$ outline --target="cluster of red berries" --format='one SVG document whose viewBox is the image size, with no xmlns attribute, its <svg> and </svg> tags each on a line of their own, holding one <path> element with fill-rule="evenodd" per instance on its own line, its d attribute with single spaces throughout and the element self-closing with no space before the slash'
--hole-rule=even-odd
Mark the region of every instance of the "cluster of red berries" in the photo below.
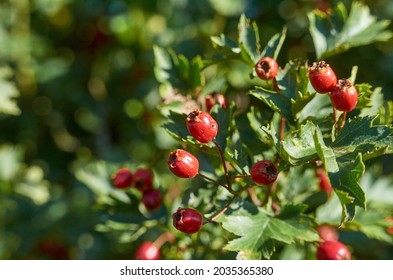
<svg viewBox="0 0 393 280">
<path fill-rule="evenodd" d="M 201 143 L 207 143 L 215 140 L 215 138 L 218 132 L 218 125 L 216 121 L 209 113 L 196 109 L 189 113 L 186 119 L 186 125 L 189 132 L 194 139 Z M 169 169 L 175 176 L 182 178 L 193 178 L 199 174 L 199 161 L 194 155 L 182 149 L 177 149 L 169 154 L 167 161 Z M 172 215 L 174 227 L 180 231 L 190 234 L 198 232 L 203 224 L 203 217 L 197 210 L 189 208 L 178 208 L 178 210 Z M 274 163 L 268 160 L 262 160 L 255 163 L 250 170 L 250 176 L 253 182 L 259 185 L 272 185 L 276 180 L 278 175 L 278 171 Z M 218 143 L 214 142 L 217 147 Z"/>
<path fill-rule="evenodd" d="M 118 170 L 112 177 L 112 182 L 115 187 L 121 189 L 125 189 L 133 187 L 142 192 L 142 198 L 141 200 L 147 210 L 151 211 L 157 209 L 161 206 L 162 202 L 162 197 L 161 193 L 159 189 L 155 189 L 153 185 L 153 174 L 151 170 L 146 168 L 142 168 L 138 169 L 133 174 L 128 168 L 124 167 Z"/>
<path fill-rule="evenodd" d="M 352 111 L 356 107 L 358 99 L 358 95 L 357 91 L 355 87 L 350 80 L 346 79 L 337 79 L 336 75 L 332 68 L 324 61 L 320 61 L 318 62 L 314 62 L 309 69 L 309 76 L 310 82 L 316 92 L 321 93 L 328 93 L 334 108 L 340 111 L 347 112 Z"/>
</svg>

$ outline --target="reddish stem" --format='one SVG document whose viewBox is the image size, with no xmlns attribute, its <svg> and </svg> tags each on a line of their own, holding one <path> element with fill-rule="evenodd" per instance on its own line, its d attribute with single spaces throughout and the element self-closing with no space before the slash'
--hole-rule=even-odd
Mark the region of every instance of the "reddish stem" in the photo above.
<svg viewBox="0 0 393 280">
<path fill-rule="evenodd" d="M 257 206 L 261 206 L 262 204 L 262 203 L 257 197 L 253 189 L 251 188 L 247 188 L 247 191 L 253 203 Z"/>
<path fill-rule="evenodd" d="M 226 163 L 224 156 L 223 151 L 221 147 L 218 142 L 214 139 L 213 142 L 217 148 L 219 152 L 220 158 L 222 162 L 226 179 L 227 183 L 228 189 L 232 190 L 232 183 L 229 177 L 229 176 L 227 168 Z"/>
<path fill-rule="evenodd" d="M 346 117 L 347 113 L 345 110 L 342 115 L 342 122 L 340 127 L 340 131 L 344 126 L 346 121 Z"/>
<path fill-rule="evenodd" d="M 282 141 L 284 137 L 285 130 L 286 120 L 284 117 L 282 117 L 280 122 L 280 126 L 279 137 L 280 141 Z"/>
<path fill-rule="evenodd" d="M 203 173 L 198 172 L 198 175 L 206 180 L 210 181 L 218 185 L 223 187 L 229 191 L 229 192 L 233 193 L 233 191 L 232 190 L 228 188 L 229 187 L 219 182 L 218 181 L 207 176 L 202 174 Z"/>
<path fill-rule="evenodd" d="M 227 203 L 224 207 L 223 209 L 222 209 L 216 214 L 212 217 L 203 222 L 203 224 L 206 224 L 214 221 L 224 213 L 227 211 L 230 205 L 235 199 L 238 195 L 236 193 Z"/>
<path fill-rule="evenodd" d="M 167 232 L 165 232 L 159 236 L 153 243 L 154 246 L 158 249 L 159 249 L 167 242 L 173 243 L 171 242 L 173 242 L 175 238 L 174 234 Z"/>
</svg>

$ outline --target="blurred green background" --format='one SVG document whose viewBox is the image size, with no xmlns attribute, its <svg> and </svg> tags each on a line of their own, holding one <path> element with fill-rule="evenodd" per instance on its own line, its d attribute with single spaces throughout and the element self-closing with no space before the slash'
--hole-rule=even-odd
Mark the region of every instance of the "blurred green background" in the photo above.
<svg viewBox="0 0 393 280">
<path fill-rule="evenodd" d="M 117 236 L 96 230 L 96 225 L 103 216 L 96 214 L 101 210 L 95 208 L 94 195 L 76 176 L 80 167 L 94 160 L 101 160 L 115 165 L 126 162 L 132 166 L 148 165 L 155 161 L 156 174 L 166 173 L 162 151 L 170 148 L 175 144 L 160 126 L 163 120 L 157 107 L 161 101 L 153 70 L 154 62 L 152 46 L 170 47 L 189 58 L 206 53 L 213 53 L 210 36 L 223 33 L 236 35 L 239 16 L 243 13 L 256 21 L 260 28 L 261 41 L 266 41 L 284 25 L 288 25 L 288 34 L 278 60 L 281 64 L 298 57 L 312 61 L 316 58 L 308 28 L 307 12 L 316 8 L 324 9 L 328 5 L 334 5 L 337 1 L 307 0 L 197 0 L 112 0 L 10 0 L 0 2 L 0 259 L 130 259 L 135 245 L 119 243 Z M 337 76 L 348 77 L 353 65 L 359 65 L 357 80 L 382 88 L 386 99 L 393 99 L 393 40 L 388 42 L 357 48 L 331 58 L 330 62 L 336 70 Z M 393 2 L 389 0 L 367 0 L 372 13 L 380 19 L 393 19 Z M 385 164 L 385 173 L 393 172 L 393 165 Z M 159 184 L 166 184 L 171 181 L 163 175 Z M 233 84 L 241 83 L 234 74 Z M 391 158 L 385 157 L 385 162 L 391 162 Z M 343 1 L 349 7 L 351 1 Z"/>
</svg>

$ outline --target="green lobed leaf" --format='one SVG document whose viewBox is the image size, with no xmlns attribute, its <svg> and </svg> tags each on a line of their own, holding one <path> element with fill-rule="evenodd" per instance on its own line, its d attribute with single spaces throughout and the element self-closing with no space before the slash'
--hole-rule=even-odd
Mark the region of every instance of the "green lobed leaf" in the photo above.
<svg viewBox="0 0 393 280">
<path fill-rule="evenodd" d="M 183 114 L 172 111 L 170 111 L 168 116 L 167 117 L 167 122 L 163 124 L 163 128 L 167 130 L 167 131 L 175 140 L 182 141 L 186 141 L 189 136 L 190 135 L 185 123 L 187 116 L 186 114 Z"/>
<path fill-rule="evenodd" d="M 314 139 L 316 147 L 316 150 L 320 159 L 321 159 L 324 165 L 324 168 L 329 172 L 337 172 L 339 169 L 334 152 L 331 148 L 326 146 L 324 142 L 322 134 L 319 128 L 317 126 L 316 128 L 316 132 L 314 135 Z"/>
<path fill-rule="evenodd" d="M 262 52 L 263 53 L 259 56 L 262 57 L 269 56 L 277 60 L 280 51 L 285 40 L 287 31 L 287 27 L 285 26 L 284 26 L 281 32 L 274 35 L 270 39 Z"/>
<path fill-rule="evenodd" d="M 339 199 L 343 209 L 341 224 L 353 220 L 356 211 L 355 206 L 366 207 L 366 199 L 365 194 L 361 187 L 359 183 L 360 179 L 364 173 L 365 169 L 361 154 L 357 154 L 356 158 L 351 158 L 341 157 L 337 158 L 337 162 L 339 167 L 339 172 L 327 172 L 332 185 Z"/>
<path fill-rule="evenodd" d="M 239 236 L 239 238 L 232 240 L 226 245 L 225 249 L 235 251 L 242 251 L 246 250 L 257 251 L 262 251 L 264 257 L 270 257 L 274 251 L 276 246 L 276 242 L 290 244 L 299 241 L 306 241 L 311 242 L 319 240 L 319 236 L 313 228 L 313 224 L 311 219 L 303 214 L 293 215 L 287 219 L 280 219 L 269 214 L 260 208 L 248 204 L 246 207 L 227 216 L 223 223 L 223 227 L 227 230 Z"/>
<path fill-rule="evenodd" d="M 343 52 L 353 47 L 369 44 L 380 41 L 386 41 L 391 38 L 393 33 L 387 30 L 390 21 L 386 20 L 377 21 L 376 17 L 371 15 L 369 7 L 363 3 L 358 1 L 353 1 L 349 14 L 344 5 L 340 3 L 329 13 L 325 13 L 318 10 L 314 10 L 308 14 L 309 22 L 309 30 L 314 43 L 317 59 L 323 59 L 329 56 Z"/>
<path fill-rule="evenodd" d="M 249 93 L 257 98 L 262 101 L 274 111 L 285 117 L 287 121 L 291 124 L 295 124 L 295 120 L 292 114 L 291 107 L 291 103 L 290 99 L 282 94 L 277 94 L 279 93 L 269 91 L 261 87 L 257 87 L 254 89 L 249 91 Z"/>
<path fill-rule="evenodd" d="M 354 226 L 368 237 L 374 239 L 379 240 L 383 242 L 388 242 L 393 243 L 393 239 L 391 235 L 386 231 L 386 218 L 390 213 L 383 209 L 368 209 L 367 211 L 362 209 L 358 212 L 353 222 Z"/>
<path fill-rule="evenodd" d="M 163 84 L 169 84 L 173 87 L 182 91 L 192 90 L 204 84 L 204 80 L 201 69 L 203 65 L 202 59 L 198 56 L 190 61 L 183 55 L 177 55 L 173 50 L 169 49 L 165 49 L 155 45 L 153 48 L 155 63 L 154 71 L 156 79 Z"/>
<path fill-rule="evenodd" d="M 308 84 L 307 67 L 304 65 L 300 65 L 299 62 L 290 61 L 281 72 L 277 73 L 277 84 L 280 90 L 279 93 L 260 87 L 255 87 L 255 89 L 250 90 L 249 93 L 262 101 L 273 110 L 285 117 L 290 124 L 295 125 L 295 123 L 303 109 L 315 96 L 315 92 L 310 93 L 308 90 Z"/>
<path fill-rule="evenodd" d="M 225 92 L 228 86 L 225 77 L 221 76 L 217 76 L 208 80 L 200 93 L 201 98 L 202 97 L 204 97 L 208 94 L 210 94 L 214 92 L 221 92 L 221 93 Z"/>
<path fill-rule="evenodd" d="M 248 150 L 250 154 L 255 154 L 255 151 L 258 151 L 260 153 L 270 148 L 270 145 L 265 144 L 263 141 L 262 130 L 260 126 L 260 121 L 253 124 L 257 127 L 252 127 L 253 123 L 250 120 L 250 116 L 256 111 L 252 110 L 248 114 L 244 114 L 238 115 L 235 120 L 236 128 L 239 134 L 239 137 L 241 141 Z"/>
<path fill-rule="evenodd" d="M 306 124 L 301 126 L 299 130 L 288 133 L 284 138 L 281 144 L 281 154 L 283 154 L 290 164 L 295 165 L 303 164 L 310 161 L 310 160 L 315 159 L 317 155 L 317 151 L 315 146 L 314 137 L 315 132 L 316 128 L 312 122 L 307 122 Z"/>
<path fill-rule="evenodd" d="M 347 122 L 332 144 L 332 148 L 334 149 L 335 153 L 343 155 L 348 154 L 354 154 L 361 153 L 367 160 L 375 156 L 379 156 L 381 152 L 384 153 L 392 153 L 393 151 L 391 147 L 393 143 L 393 129 L 391 126 L 381 125 L 373 125 L 374 118 L 370 116 L 364 117 L 357 117 Z"/>
<path fill-rule="evenodd" d="M 237 43 L 229 38 L 223 34 L 218 35 L 220 36 L 212 36 L 211 39 L 213 47 L 223 54 L 230 57 L 239 57 L 240 55 L 241 49 Z"/>
<path fill-rule="evenodd" d="M 238 26 L 238 32 L 239 36 L 238 41 L 239 45 L 244 52 L 246 56 L 246 60 L 249 64 L 253 66 L 258 61 L 260 54 L 260 42 L 259 37 L 258 28 L 257 24 L 249 19 L 243 14 L 242 14 L 239 21 Z"/>
</svg>

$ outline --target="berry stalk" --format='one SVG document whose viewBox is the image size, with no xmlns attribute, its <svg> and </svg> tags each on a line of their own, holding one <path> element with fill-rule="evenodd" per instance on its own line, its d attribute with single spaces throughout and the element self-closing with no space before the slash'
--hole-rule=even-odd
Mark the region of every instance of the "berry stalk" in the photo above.
<svg viewBox="0 0 393 280">
<path fill-rule="evenodd" d="M 227 183 L 227 186 L 229 190 L 232 190 L 232 183 L 230 179 L 226 164 L 226 162 L 224 156 L 223 151 L 221 147 L 218 142 L 214 139 L 213 138 L 213 142 L 217 148 L 219 152 L 220 158 L 222 162 L 226 179 Z"/>
</svg>

